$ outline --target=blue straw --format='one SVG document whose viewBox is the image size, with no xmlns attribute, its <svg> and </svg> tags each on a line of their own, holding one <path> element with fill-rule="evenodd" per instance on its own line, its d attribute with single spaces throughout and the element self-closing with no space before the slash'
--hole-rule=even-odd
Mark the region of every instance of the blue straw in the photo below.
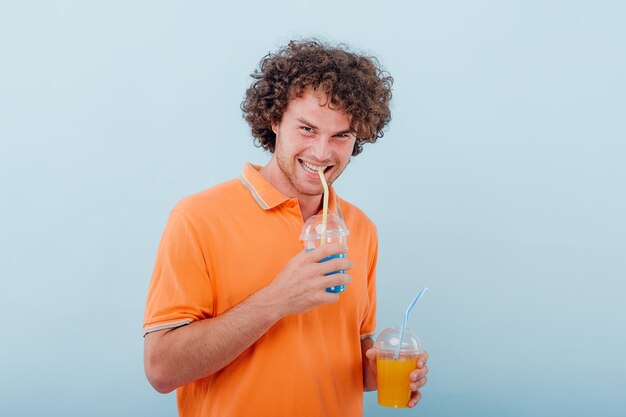
<svg viewBox="0 0 626 417">
<path fill-rule="evenodd" d="M 406 329 L 406 325 L 408 318 L 410 312 L 419 300 L 423 294 L 423 293 L 429 288 L 425 287 L 420 290 L 408 307 L 405 312 L 401 328 L 401 332 L 400 339 L 397 349 L 394 355 L 394 360 L 398 360 L 400 351 L 405 334 Z"/>
</svg>

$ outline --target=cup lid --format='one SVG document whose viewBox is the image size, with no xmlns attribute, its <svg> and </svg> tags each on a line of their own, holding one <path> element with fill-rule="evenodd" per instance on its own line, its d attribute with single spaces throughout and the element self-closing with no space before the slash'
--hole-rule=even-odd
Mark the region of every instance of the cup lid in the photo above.
<svg viewBox="0 0 626 417">
<path fill-rule="evenodd" d="M 302 240 L 306 240 L 321 239 L 322 237 L 339 236 L 349 236 L 349 231 L 343 220 L 335 214 L 328 214 L 327 216 L 326 231 L 323 230 L 323 215 L 315 215 L 309 218 L 304 224 L 300 238 Z"/>
<path fill-rule="evenodd" d="M 375 344 L 375 348 L 382 351 L 395 352 L 398 348 L 400 342 L 401 330 L 399 327 L 391 327 L 385 329 L 377 338 Z M 420 347 L 418 339 L 411 329 L 406 328 L 405 333 L 400 350 L 401 353 L 416 352 L 420 353 Z"/>
</svg>

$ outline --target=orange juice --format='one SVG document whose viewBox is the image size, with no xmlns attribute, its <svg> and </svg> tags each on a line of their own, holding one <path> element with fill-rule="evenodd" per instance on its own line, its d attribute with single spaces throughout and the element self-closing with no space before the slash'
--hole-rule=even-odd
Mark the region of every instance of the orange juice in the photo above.
<svg viewBox="0 0 626 417">
<path fill-rule="evenodd" d="M 383 358 L 379 357 L 377 360 L 378 400 L 378 404 L 383 406 L 399 408 L 407 407 L 411 394 L 409 386 L 411 382 L 409 376 L 412 371 L 416 369 L 416 358 L 395 360 L 392 358 Z"/>
</svg>

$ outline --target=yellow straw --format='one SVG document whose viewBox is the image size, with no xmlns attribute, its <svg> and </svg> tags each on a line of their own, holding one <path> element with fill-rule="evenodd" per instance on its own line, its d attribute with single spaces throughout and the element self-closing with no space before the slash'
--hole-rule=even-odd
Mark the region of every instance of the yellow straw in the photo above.
<svg viewBox="0 0 626 417">
<path fill-rule="evenodd" d="M 324 191 L 323 200 L 322 223 L 322 232 L 321 245 L 325 244 L 324 234 L 326 230 L 327 219 L 328 207 L 328 199 L 329 197 L 328 186 L 323 173 L 324 169 L 320 167 L 317 169 Z"/>
</svg>

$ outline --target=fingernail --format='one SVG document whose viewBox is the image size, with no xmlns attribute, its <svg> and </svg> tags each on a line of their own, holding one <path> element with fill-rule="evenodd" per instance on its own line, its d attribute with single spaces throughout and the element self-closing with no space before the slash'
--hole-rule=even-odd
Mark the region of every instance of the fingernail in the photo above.
<svg viewBox="0 0 626 417">
<path fill-rule="evenodd" d="M 424 362 L 420 360 L 417 364 L 419 368 L 422 368 L 424 366 Z"/>
</svg>

